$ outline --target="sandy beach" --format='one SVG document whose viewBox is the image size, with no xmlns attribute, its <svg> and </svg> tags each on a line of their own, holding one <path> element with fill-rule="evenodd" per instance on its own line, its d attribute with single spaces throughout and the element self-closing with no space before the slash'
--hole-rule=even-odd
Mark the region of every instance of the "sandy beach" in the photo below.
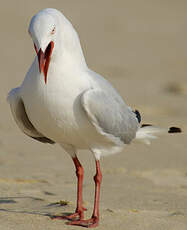
<svg viewBox="0 0 187 230">
<path fill-rule="evenodd" d="M 86 59 L 89 67 L 102 75 L 112 83 L 122 96 L 127 104 L 141 112 L 143 123 L 152 123 L 161 127 L 179 126 L 183 130 L 182 134 L 164 136 L 154 141 L 149 146 L 133 143 L 125 148 L 123 152 L 102 159 L 101 163 L 103 175 L 100 212 L 101 218 L 98 229 L 105 230 L 187 230 L 187 82 L 187 2 L 182 0 L 166 1 L 111 0 L 93 1 L 80 0 L 76 1 L 39 0 L 27 1 L 20 0 L 16 1 L 2 1 L 0 11 L 1 45 L 0 61 L 1 65 L 0 116 L 0 230 L 65 230 L 83 229 L 79 227 L 67 226 L 65 221 L 53 220 L 48 216 L 74 211 L 76 203 L 76 178 L 72 161 L 60 146 L 56 145 L 41 144 L 24 135 L 18 128 L 13 119 L 6 98 L 10 89 L 20 85 L 35 55 L 33 44 L 28 34 L 28 26 L 31 18 L 35 13 L 44 8 L 51 7 L 61 10 L 72 23 L 78 32 Z M 87 208 L 86 217 L 90 216 L 93 208 L 95 163 L 93 157 L 89 151 L 80 151 L 79 156 L 81 162 L 85 169 L 84 194 L 84 201 Z"/>
</svg>

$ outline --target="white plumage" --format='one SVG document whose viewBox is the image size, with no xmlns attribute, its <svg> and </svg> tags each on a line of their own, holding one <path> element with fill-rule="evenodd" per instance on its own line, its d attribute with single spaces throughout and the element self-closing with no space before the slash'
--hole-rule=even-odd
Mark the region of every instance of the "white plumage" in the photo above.
<svg viewBox="0 0 187 230">
<path fill-rule="evenodd" d="M 51 41 L 55 42 L 50 61 L 47 76 L 47 82 L 44 81 L 44 73 L 39 71 L 38 57 L 36 57 L 27 74 L 21 86 L 11 91 L 8 98 L 15 118 L 20 128 L 27 134 L 34 137 L 38 137 L 39 132 L 42 136 L 46 137 L 62 145 L 70 145 L 77 149 L 90 149 L 99 158 L 101 154 L 114 153 L 120 151 L 124 145 L 129 143 L 134 138 L 139 127 L 138 121 L 134 112 L 125 104 L 123 100 L 111 85 L 102 77 L 88 68 L 83 55 L 78 36 L 71 24 L 61 13 L 53 9 L 45 9 L 32 18 L 29 28 L 29 32 L 38 51 L 41 48 L 43 52 Z M 20 121 L 19 116 L 15 116 L 15 105 L 19 99 L 22 101 L 28 118 L 37 131 L 37 133 L 27 129 Z M 50 33 L 54 28 L 56 33 Z"/>
<path fill-rule="evenodd" d="M 156 129 L 150 127 L 140 128 L 139 122 L 135 113 L 126 104 L 110 83 L 87 67 L 77 34 L 70 22 L 64 17 L 62 13 L 54 9 L 44 9 L 35 15 L 32 19 L 29 28 L 29 32 L 33 41 L 37 55 L 32 64 L 21 86 L 10 91 L 8 98 L 13 116 L 20 129 L 26 134 L 40 141 L 50 143 L 59 143 L 70 155 L 73 159 L 77 170 L 78 182 L 78 201 L 76 211 L 72 219 L 78 216 L 78 220 L 74 220 L 69 224 L 81 225 L 89 227 L 93 227 L 97 225 L 99 220 L 98 201 L 98 185 L 100 188 L 101 176 L 100 169 L 98 163 L 101 155 L 105 155 L 121 151 L 125 144 L 128 144 L 135 138 L 143 140 L 148 143 Z M 92 218 L 88 221 L 83 220 L 82 192 L 81 175 L 79 172 L 82 167 L 76 156 L 77 149 L 89 149 L 94 154 L 96 161 L 96 198 L 94 211 Z"/>
</svg>

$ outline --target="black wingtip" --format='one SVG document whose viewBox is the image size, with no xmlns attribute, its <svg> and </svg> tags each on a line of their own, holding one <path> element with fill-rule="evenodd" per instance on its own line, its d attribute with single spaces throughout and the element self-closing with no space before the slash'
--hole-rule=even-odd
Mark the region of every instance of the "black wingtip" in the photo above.
<svg viewBox="0 0 187 230">
<path fill-rule="evenodd" d="M 175 127 L 170 127 L 168 131 L 168 133 L 181 133 L 182 132 L 181 128 Z"/>
<path fill-rule="evenodd" d="M 149 126 L 154 126 L 150 124 L 143 124 L 142 123 L 141 128 Z"/>
<path fill-rule="evenodd" d="M 56 143 L 52 140 L 46 137 L 30 137 L 32 138 L 43 143 L 54 144 Z"/>
<path fill-rule="evenodd" d="M 139 123 L 141 122 L 141 116 L 139 111 L 137 110 L 134 111 L 134 112 L 136 115 L 136 117 Z"/>
</svg>

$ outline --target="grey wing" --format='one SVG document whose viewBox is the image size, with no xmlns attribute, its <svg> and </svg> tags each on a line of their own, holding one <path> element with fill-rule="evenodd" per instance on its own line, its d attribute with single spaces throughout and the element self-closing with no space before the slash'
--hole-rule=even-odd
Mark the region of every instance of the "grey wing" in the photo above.
<svg viewBox="0 0 187 230">
<path fill-rule="evenodd" d="M 19 95 L 19 88 L 14 88 L 16 89 L 12 89 L 9 94 L 7 99 L 10 105 L 11 111 L 15 121 L 20 129 L 27 135 L 34 139 L 39 141 L 43 143 L 47 143 L 54 144 L 55 142 L 44 136 L 35 129 L 35 128 L 30 121 L 26 113 L 24 104 L 20 96 Z"/>
<path fill-rule="evenodd" d="M 104 91 L 97 89 L 90 89 L 85 92 L 82 96 L 82 105 L 88 117 L 92 124 L 96 127 L 97 131 L 104 135 L 111 137 L 117 138 L 121 141 L 126 144 L 130 143 L 133 138 L 135 138 L 137 130 L 139 126 L 139 123 L 135 113 L 128 107 L 118 95 L 110 94 Z"/>
</svg>

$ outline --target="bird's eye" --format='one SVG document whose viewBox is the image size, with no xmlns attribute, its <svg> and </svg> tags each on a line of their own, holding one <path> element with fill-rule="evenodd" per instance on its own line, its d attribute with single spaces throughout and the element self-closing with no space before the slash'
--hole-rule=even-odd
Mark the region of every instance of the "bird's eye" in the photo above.
<svg viewBox="0 0 187 230">
<path fill-rule="evenodd" d="M 51 32 L 51 34 L 54 34 L 56 29 L 55 27 L 54 27 Z"/>
</svg>

